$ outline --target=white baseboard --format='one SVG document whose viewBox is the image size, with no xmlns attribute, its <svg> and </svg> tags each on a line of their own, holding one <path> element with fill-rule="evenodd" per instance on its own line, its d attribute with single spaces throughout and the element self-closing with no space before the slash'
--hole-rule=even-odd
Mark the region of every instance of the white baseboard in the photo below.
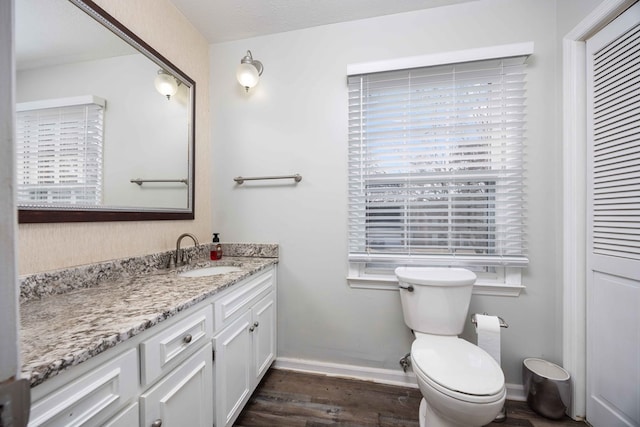
<svg viewBox="0 0 640 427">
<path fill-rule="evenodd" d="M 523 385 L 521 384 L 506 383 L 505 385 L 507 390 L 507 399 L 515 401 L 526 401 L 526 396 Z"/>
<path fill-rule="evenodd" d="M 333 363 L 323 362 L 303 359 L 285 358 L 278 357 L 275 362 L 274 368 L 279 369 L 318 374 L 330 376 L 368 381 L 385 384 L 415 388 L 418 388 L 415 374 L 412 372 L 405 373 L 399 370 L 385 369 Z"/>
<path fill-rule="evenodd" d="M 405 387 L 418 388 L 416 377 L 413 372 L 409 372 L 405 373 L 399 370 L 385 369 L 342 364 L 324 362 L 304 359 L 286 358 L 278 357 L 273 366 L 276 369 L 288 370 L 300 372 L 311 373 L 343 378 L 363 380 L 378 383 Z M 523 385 L 506 383 L 508 400 L 526 401 Z"/>
</svg>

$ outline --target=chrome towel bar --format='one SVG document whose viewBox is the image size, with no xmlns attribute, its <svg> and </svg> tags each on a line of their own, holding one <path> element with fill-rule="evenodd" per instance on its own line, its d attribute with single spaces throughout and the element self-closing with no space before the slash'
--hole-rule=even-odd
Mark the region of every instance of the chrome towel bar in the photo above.
<svg viewBox="0 0 640 427">
<path fill-rule="evenodd" d="M 165 183 L 180 182 L 186 184 L 184 185 L 188 185 L 188 179 L 131 179 L 130 181 L 131 183 L 135 183 L 141 186 L 143 183 L 147 183 L 151 182 L 156 183 Z"/>
<path fill-rule="evenodd" d="M 255 180 L 263 180 L 286 179 L 293 179 L 297 183 L 302 180 L 302 176 L 299 174 L 295 174 L 293 175 L 273 176 L 251 177 L 246 177 L 238 176 L 233 179 L 238 185 L 242 184 L 246 181 Z"/>
</svg>

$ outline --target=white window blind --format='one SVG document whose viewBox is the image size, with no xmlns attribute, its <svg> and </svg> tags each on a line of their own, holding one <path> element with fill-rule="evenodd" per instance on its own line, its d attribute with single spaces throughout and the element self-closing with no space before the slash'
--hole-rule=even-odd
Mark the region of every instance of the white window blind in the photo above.
<svg viewBox="0 0 640 427">
<path fill-rule="evenodd" d="M 20 104 L 17 109 L 16 142 L 17 160 L 17 198 L 20 205 L 37 206 L 41 204 L 72 205 L 100 205 L 102 200 L 103 126 L 105 101 L 99 98 L 90 96 Z"/>
<path fill-rule="evenodd" d="M 593 99 L 593 195 L 593 250 L 595 254 L 640 260 L 640 71 L 640 25 L 637 25 L 613 42 L 594 54 Z"/>
<path fill-rule="evenodd" d="M 349 76 L 349 259 L 353 262 L 378 263 L 499 266 L 523 266 L 527 264 L 525 237 L 524 153 L 526 73 L 524 56 Z"/>
</svg>

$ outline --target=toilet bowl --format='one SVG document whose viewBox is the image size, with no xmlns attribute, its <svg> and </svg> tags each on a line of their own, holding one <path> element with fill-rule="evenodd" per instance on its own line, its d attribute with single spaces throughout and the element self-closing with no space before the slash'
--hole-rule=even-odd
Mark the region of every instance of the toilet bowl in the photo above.
<svg viewBox="0 0 640 427">
<path fill-rule="evenodd" d="M 432 335 L 416 333 L 416 340 L 412 343 L 411 353 L 412 365 L 419 387 L 424 398 L 421 404 L 420 425 L 424 427 L 483 426 L 491 422 L 503 407 L 506 396 L 503 372 L 495 360 L 482 349 L 458 337 Z"/>
<path fill-rule="evenodd" d="M 419 411 L 420 427 L 469 427 L 482 426 L 491 422 L 502 409 L 506 396 L 504 375 L 498 363 L 485 351 L 473 344 L 458 337 L 462 331 L 468 311 L 472 288 L 476 278 L 474 273 L 465 269 L 453 268 L 398 267 L 395 272 L 399 282 L 401 301 L 405 323 L 411 328 L 415 336 L 411 350 L 412 366 L 423 397 Z"/>
</svg>

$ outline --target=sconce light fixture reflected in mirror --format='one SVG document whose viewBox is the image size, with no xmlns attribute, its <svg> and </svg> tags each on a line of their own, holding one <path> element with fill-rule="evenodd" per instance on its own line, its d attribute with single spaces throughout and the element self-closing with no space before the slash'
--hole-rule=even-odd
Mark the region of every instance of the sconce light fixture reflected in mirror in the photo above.
<svg viewBox="0 0 640 427">
<path fill-rule="evenodd" d="M 175 77 L 164 70 L 160 69 L 154 81 L 155 89 L 161 94 L 167 97 L 170 101 L 170 97 L 176 94 L 179 86 L 181 82 L 177 81 Z"/>
<path fill-rule="evenodd" d="M 264 68 L 261 62 L 253 59 L 251 52 L 248 50 L 246 55 L 242 58 L 237 70 L 236 75 L 238 82 L 244 87 L 247 92 L 251 88 L 257 85 L 259 81 L 259 76 L 261 76 Z"/>
</svg>

